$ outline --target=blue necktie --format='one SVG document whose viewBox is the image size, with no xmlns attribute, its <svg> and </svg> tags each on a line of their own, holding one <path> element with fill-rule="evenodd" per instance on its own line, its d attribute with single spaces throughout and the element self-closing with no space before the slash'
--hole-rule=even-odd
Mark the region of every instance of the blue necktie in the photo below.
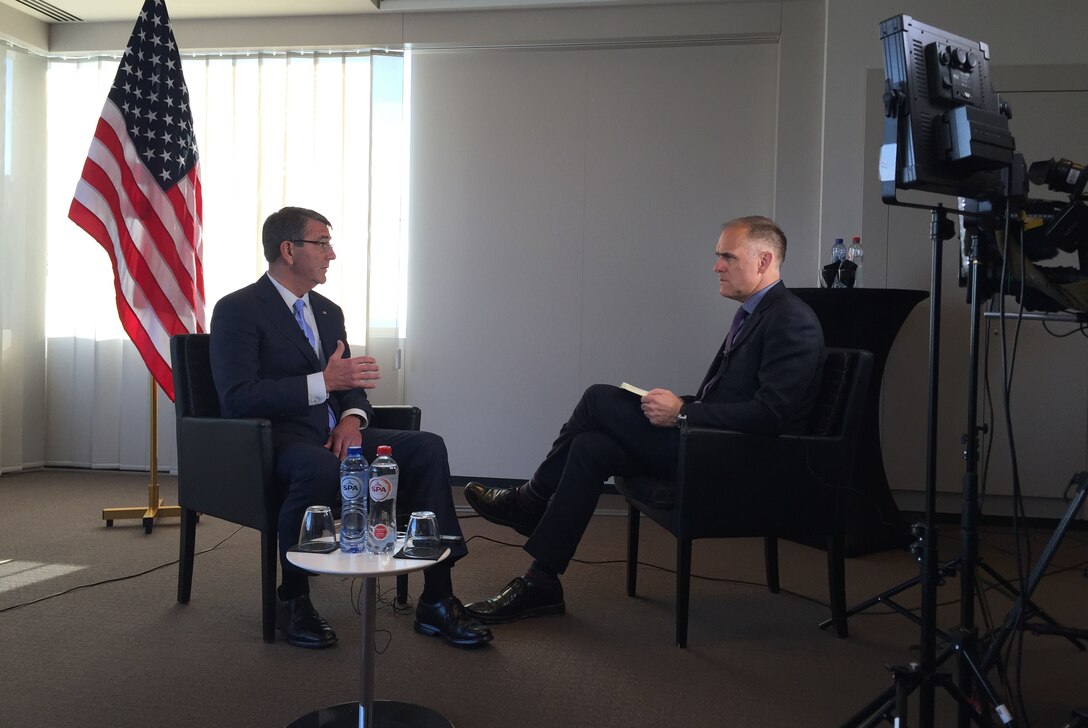
<svg viewBox="0 0 1088 728">
<path fill-rule="evenodd" d="M 304 317 L 304 301 L 301 299 L 297 299 L 293 306 L 296 321 L 304 333 L 312 348 L 317 352 L 317 341 L 313 330 Z"/>
<path fill-rule="evenodd" d="M 725 341 L 724 352 L 728 353 L 733 347 L 733 342 L 743 325 L 746 319 L 749 314 L 747 310 L 742 307 L 736 313 Z"/>
<path fill-rule="evenodd" d="M 304 306 L 304 301 L 298 298 L 293 305 L 296 321 L 305 335 L 311 346 L 321 359 L 321 353 L 317 351 L 317 341 L 313 330 L 306 320 L 303 314 Z M 332 409 L 331 404 L 327 404 L 330 429 L 334 428 L 336 424 L 335 416 Z"/>
<path fill-rule="evenodd" d="M 726 363 L 726 356 L 733 347 L 733 343 L 745 320 L 749 314 L 747 310 L 742 307 L 736 313 L 726 337 L 721 354 L 721 362 L 718 370 L 705 384 L 700 391 L 696 401 L 702 401 L 711 388 L 717 383 L 723 374 Z"/>
</svg>

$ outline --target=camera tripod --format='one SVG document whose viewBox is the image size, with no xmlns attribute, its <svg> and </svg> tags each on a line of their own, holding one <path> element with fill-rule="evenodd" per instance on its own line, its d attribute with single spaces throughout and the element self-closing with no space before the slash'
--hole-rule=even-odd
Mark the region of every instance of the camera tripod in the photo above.
<svg viewBox="0 0 1088 728">
<path fill-rule="evenodd" d="M 986 681 L 985 674 L 999 662 L 1001 652 L 1008 640 L 1018 629 L 1022 629 L 1029 614 L 1042 612 L 1031 603 L 1031 596 L 1039 584 L 1073 520 L 1088 497 L 1088 471 L 1074 474 L 1071 482 L 1076 485 L 1076 491 L 1066 511 L 1032 570 L 1023 589 L 1017 593 L 1016 600 L 1000 626 L 981 641 L 988 645 L 981 657 L 976 658 L 964 651 L 966 635 L 972 634 L 962 627 L 951 634 L 939 631 L 947 646 L 935 658 L 936 665 L 941 665 L 954 654 L 958 654 L 971 676 L 966 685 L 962 674 L 958 687 L 948 674 L 934 673 L 929 676 L 934 685 L 945 688 L 961 706 L 960 720 L 962 724 L 974 719 L 980 725 L 994 725 L 978 713 L 978 707 L 967 693 L 969 683 L 977 682 L 995 708 L 1004 725 L 1014 725 L 1012 716 L 999 701 Z M 926 676 L 918 665 L 892 668 L 894 685 L 868 704 L 844 725 L 868 728 L 893 717 L 901 721 L 897 725 L 906 727 L 907 698 L 912 691 L 921 687 Z M 1027 626 L 1033 633 L 1062 635 L 1083 650 L 1078 638 L 1088 639 L 1088 630 L 1063 627 L 1048 618 L 1048 624 Z M 1072 722 L 1065 728 L 1088 728 L 1088 712 L 1076 711 Z"/>
<path fill-rule="evenodd" d="M 1026 616 L 1039 617 L 1046 623 L 1033 631 L 1064 635 L 1079 649 L 1085 649 L 1077 638 L 1088 638 L 1088 632 L 1064 628 L 1031 601 L 1031 597 L 1066 530 L 1085 499 L 1083 481 L 1071 506 L 1022 591 L 980 562 L 978 550 L 979 515 L 977 398 L 980 327 L 980 270 L 977 222 L 967 223 L 970 243 L 969 299 L 971 306 L 969 383 L 964 458 L 963 499 L 960 523 L 960 552 L 957 558 L 940 565 L 937 552 L 936 492 L 937 411 L 939 376 L 942 242 L 955 234 L 942 204 L 931 211 L 932 261 L 926 466 L 925 519 L 917 552 L 921 565 L 919 576 L 850 610 L 848 616 L 880 602 L 921 625 L 920 660 L 892 669 L 893 684 L 843 724 L 843 728 L 869 728 L 885 720 L 894 721 L 897 728 L 907 728 L 908 697 L 918 691 L 918 725 L 927 728 L 934 726 L 936 688 L 942 688 L 959 705 L 959 728 L 972 722 L 981 726 L 994 726 L 987 705 L 1003 726 L 1015 725 L 1014 718 L 988 682 L 985 674 L 998 663 L 1004 644 L 1015 630 L 1022 628 Z M 985 570 L 1017 601 L 1000 628 L 980 641 L 974 621 L 978 568 Z M 960 572 L 960 626 L 947 632 L 936 627 L 936 591 L 942 577 Z M 920 616 L 916 616 L 890 598 L 919 583 L 922 593 Z M 958 680 L 937 669 L 954 654 L 958 661 Z M 974 220 L 983 216 L 978 211 L 960 211 Z M 985 654 L 979 655 L 980 643 L 986 645 Z M 938 654 L 938 635 L 944 646 Z M 898 203 L 912 208 L 923 206 Z"/>
<path fill-rule="evenodd" d="M 1062 626 L 1044 610 L 1029 599 L 1024 606 L 1024 626 L 1034 634 L 1053 634 L 1066 637 L 1080 652 L 1088 649 L 1080 639 L 1088 639 L 1088 630 L 1075 630 Z M 896 596 L 920 584 L 921 576 L 915 576 L 851 607 L 845 613 L 846 618 L 862 613 L 875 606 L 883 606 L 911 620 L 920 625 L 921 621 L 911 610 L 895 601 Z M 1022 594 L 1015 584 L 1011 582 L 979 556 L 976 566 L 992 580 L 992 587 L 1013 602 Z M 941 564 L 938 568 L 939 579 L 957 576 L 962 566 L 962 559 L 958 556 Z M 834 623 L 828 618 L 819 623 L 819 628 L 827 629 Z M 1042 623 L 1026 624 L 1029 619 L 1039 619 Z M 937 633 L 943 639 L 949 637 L 938 628 Z"/>
<path fill-rule="evenodd" d="M 942 294 L 942 242 L 954 236 L 954 229 L 943 205 L 923 208 L 930 210 L 931 266 L 927 430 L 925 469 L 925 520 L 920 539 L 920 573 L 917 582 L 921 587 L 921 613 L 917 621 L 921 626 L 920 661 L 892 668 L 893 684 L 843 724 L 843 728 L 867 728 L 894 717 L 897 728 L 907 728 L 908 696 L 918 691 L 919 725 L 923 728 L 934 726 L 936 688 L 941 686 L 961 707 L 961 715 L 967 715 L 981 726 L 995 726 L 988 718 L 977 711 L 970 699 L 970 691 L 956 685 L 947 673 L 938 673 L 937 668 L 953 654 L 960 654 L 962 685 L 963 671 L 970 671 L 981 686 L 993 695 L 973 658 L 974 646 L 973 611 L 967 614 L 956 634 L 941 633 L 946 646 L 937 653 L 936 592 L 942 574 L 937 551 L 936 492 L 941 298 Z M 965 493 L 961 523 L 961 592 L 971 596 L 967 600 L 973 609 L 975 583 L 974 574 L 977 557 L 977 476 L 974 471 L 978 456 L 974 453 L 976 407 L 973 381 L 968 409 L 969 433 L 967 474 L 964 479 Z M 978 296 L 972 295 L 971 373 L 974 380 L 977 369 Z M 977 266 L 972 265 L 972 293 L 977 293 Z M 900 202 L 907 207 L 924 207 Z"/>
</svg>

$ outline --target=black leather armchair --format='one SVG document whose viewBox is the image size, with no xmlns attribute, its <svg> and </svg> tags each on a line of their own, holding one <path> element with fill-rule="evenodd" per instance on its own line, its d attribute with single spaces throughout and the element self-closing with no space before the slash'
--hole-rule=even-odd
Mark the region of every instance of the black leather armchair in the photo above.
<svg viewBox="0 0 1088 728">
<path fill-rule="evenodd" d="M 680 455 L 674 480 L 664 480 L 645 476 L 616 478 L 616 489 L 625 496 L 629 507 L 627 594 L 635 597 L 636 589 L 640 514 L 644 514 L 677 537 L 676 642 L 686 648 L 692 541 L 702 538 L 764 536 L 767 580 L 771 593 L 779 592 L 777 538 L 796 536 L 826 536 L 832 620 L 840 637 L 846 637 L 843 504 L 854 487 L 855 455 L 860 420 L 873 362 L 872 353 L 855 349 L 829 349 L 820 392 L 807 434 L 795 436 L 764 436 L 698 427 L 685 427 L 681 433 Z"/>
<path fill-rule="evenodd" d="M 277 520 L 282 498 L 274 470 L 271 425 L 268 419 L 230 419 L 221 417 L 218 398 L 212 378 L 209 356 L 209 334 L 176 335 L 170 340 L 177 423 L 178 479 L 178 501 L 182 510 L 177 602 L 188 603 L 191 595 L 197 522 L 199 514 L 205 514 L 258 530 L 261 534 L 261 584 L 263 640 L 274 642 L 277 569 Z M 419 430 L 421 417 L 419 408 L 410 406 L 377 406 L 372 424 L 376 427 Z M 404 592 L 405 582 L 398 581 L 398 591 Z"/>
</svg>

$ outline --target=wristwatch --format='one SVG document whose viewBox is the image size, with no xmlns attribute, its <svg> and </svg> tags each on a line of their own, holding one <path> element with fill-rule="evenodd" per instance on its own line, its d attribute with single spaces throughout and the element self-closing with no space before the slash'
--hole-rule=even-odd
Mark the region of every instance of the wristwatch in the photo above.
<svg viewBox="0 0 1088 728">
<path fill-rule="evenodd" d="M 685 426 L 687 422 L 687 417 L 685 413 L 679 412 L 674 421 L 673 426 L 677 428 L 681 428 Z"/>
</svg>

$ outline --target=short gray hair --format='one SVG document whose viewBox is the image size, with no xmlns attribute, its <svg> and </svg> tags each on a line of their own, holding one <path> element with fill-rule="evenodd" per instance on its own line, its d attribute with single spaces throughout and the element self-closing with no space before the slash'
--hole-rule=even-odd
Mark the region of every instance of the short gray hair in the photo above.
<svg viewBox="0 0 1088 728">
<path fill-rule="evenodd" d="M 745 216 L 728 221 L 723 225 L 722 229 L 742 226 L 746 228 L 748 239 L 762 244 L 774 254 L 780 264 L 784 260 L 787 247 L 787 239 L 784 233 L 772 219 L 764 216 Z"/>
</svg>

